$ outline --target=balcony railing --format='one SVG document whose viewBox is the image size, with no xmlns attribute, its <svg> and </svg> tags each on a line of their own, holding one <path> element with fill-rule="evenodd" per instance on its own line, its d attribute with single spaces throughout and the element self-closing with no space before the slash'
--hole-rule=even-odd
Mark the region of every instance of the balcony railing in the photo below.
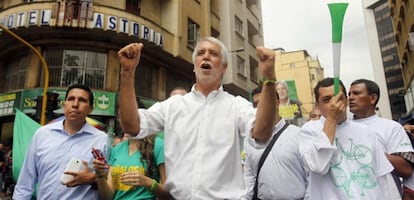
<svg viewBox="0 0 414 200">
<path fill-rule="evenodd" d="M 93 20 L 93 0 L 61 0 L 56 2 L 56 3 L 53 7 L 52 18 L 55 18 L 55 25 L 58 26 L 82 27 L 86 28 L 88 23 L 87 22 Z"/>
</svg>

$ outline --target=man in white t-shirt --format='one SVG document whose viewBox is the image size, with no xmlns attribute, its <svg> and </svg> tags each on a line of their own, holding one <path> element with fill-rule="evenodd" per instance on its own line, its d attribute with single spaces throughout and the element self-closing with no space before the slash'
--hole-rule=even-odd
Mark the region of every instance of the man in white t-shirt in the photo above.
<svg viewBox="0 0 414 200">
<path fill-rule="evenodd" d="M 258 179 L 258 188 L 257 197 L 261 199 L 270 199 L 274 200 L 283 199 L 303 199 L 304 197 L 307 184 L 306 178 L 307 174 L 303 166 L 303 162 L 300 157 L 298 149 L 298 140 L 300 128 L 294 125 L 289 125 L 281 134 L 270 151 L 261 168 Z M 270 140 L 265 143 L 261 143 L 250 137 L 246 138 L 245 149 L 244 176 L 246 184 L 246 193 L 242 199 L 252 199 L 254 192 L 254 187 L 257 176 L 259 161 Z M 276 117 L 274 122 L 273 137 L 286 125 L 285 120 L 280 117 L 278 113 L 278 108 L 279 102 L 277 93 L 275 91 L 276 101 Z M 255 106 L 260 101 L 261 85 L 252 91 L 252 95 L 254 100 Z"/>
<path fill-rule="evenodd" d="M 375 112 L 376 106 L 379 100 L 380 94 L 380 90 L 377 84 L 373 81 L 365 79 L 359 79 L 352 82 L 349 92 L 349 104 L 350 112 L 354 113 L 353 121 L 366 125 L 375 132 L 388 159 L 394 167 L 393 173 L 398 187 L 401 188 L 401 183 L 398 177 L 406 178 L 410 177 L 412 173 L 412 166 L 414 163 L 414 158 L 413 149 L 410 140 L 402 126 L 398 122 L 377 116 Z"/>
<path fill-rule="evenodd" d="M 347 103 L 346 90 L 341 80 L 338 95 L 334 94 L 334 78 L 326 78 L 318 82 L 314 90 L 317 105 L 322 112 L 322 116 L 320 120 L 313 120 L 309 121 L 303 125 L 300 131 L 300 140 L 299 150 L 306 169 L 309 170 L 309 184 L 305 198 L 321 200 L 342 199 L 385 199 L 390 200 L 397 199 L 401 199 L 396 187 L 392 180 L 391 171 L 394 169 L 385 156 L 379 142 L 376 138 L 375 133 L 370 130 L 367 126 L 348 120 L 346 112 Z"/>
</svg>

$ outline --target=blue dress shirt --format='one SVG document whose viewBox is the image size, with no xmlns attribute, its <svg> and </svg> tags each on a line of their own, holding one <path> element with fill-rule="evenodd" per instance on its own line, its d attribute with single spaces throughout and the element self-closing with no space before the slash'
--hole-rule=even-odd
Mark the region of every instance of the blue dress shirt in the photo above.
<svg viewBox="0 0 414 200">
<path fill-rule="evenodd" d="M 91 171 L 93 171 L 92 166 L 93 155 L 91 153 L 92 146 L 102 150 L 107 159 L 110 146 L 109 139 L 107 134 L 95 128 L 87 123 L 77 133 L 70 135 L 64 131 L 63 120 L 57 122 L 44 126 L 38 129 L 32 139 L 29 145 L 14 192 L 13 199 L 26 200 L 30 200 L 33 193 L 35 184 L 38 183 L 37 200 L 60 200 L 71 199 L 94 200 L 98 199 L 98 189 L 93 189 L 91 185 L 87 184 L 74 187 L 67 187 L 61 183 L 60 178 L 64 172 L 67 164 L 72 157 L 87 161 Z"/>
</svg>

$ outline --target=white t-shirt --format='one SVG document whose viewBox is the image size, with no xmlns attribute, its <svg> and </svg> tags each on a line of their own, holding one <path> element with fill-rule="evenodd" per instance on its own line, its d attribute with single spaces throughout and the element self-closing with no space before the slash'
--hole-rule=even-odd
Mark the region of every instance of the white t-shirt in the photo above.
<svg viewBox="0 0 414 200">
<path fill-rule="evenodd" d="M 367 118 L 357 119 L 352 120 L 354 121 L 366 125 L 373 130 L 376 134 L 384 149 L 384 152 L 390 154 L 398 152 L 413 152 L 412 144 L 404 129 L 400 124 L 395 121 L 384 118 L 378 117 L 377 115 L 373 115 Z M 414 188 L 414 172 L 411 177 L 403 180 L 403 185 L 413 190 Z M 399 181 L 397 185 L 400 185 Z"/>
<path fill-rule="evenodd" d="M 380 179 L 384 178 L 394 169 L 385 156 L 376 136 L 368 127 L 348 120 L 337 126 L 334 146 L 330 143 L 328 138 L 322 130 L 326 119 L 322 117 L 319 121 L 310 121 L 304 124 L 300 132 L 300 140 L 299 150 L 304 162 L 305 166 L 309 171 L 309 186 L 306 196 L 307 199 L 323 200 L 340 199 L 388 199 L 386 192 L 389 188 L 381 188 Z M 394 191 L 398 194 L 397 190 Z"/>
<path fill-rule="evenodd" d="M 299 127 L 290 124 L 283 132 L 281 136 L 277 140 L 262 166 L 259 176 L 258 183 L 258 197 L 261 199 L 275 200 L 282 199 L 301 199 L 305 196 L 307 174 L 303 166 L 303 163 L 298 150 Z M 245 153 L 244 174 L 246 185 L 246 193 L 243 199 L 251 199 L 253 196 L 253 190 L 255 183 L 258 168 L 258 164 L 261 156 L 268 143 L 264 144 L 257 143 L 250 135 L 245 143 Z M 286 121 L 282 120 L 273 128 L 273 136 L 285 125 Z"/>
<path fill-rule="evenodd" d="M 353 121 L 364 124 L 374 131 L 378 137 L 384 151 L 388 154 L 399 152 L 414 152 L 409 138 L 406 133 L 404 129 L 400 124 L 395 121 L 384 118 L 378 117 L 377 115 L 373 115 L 367 118 L 357 119 L 353 120 Z"/>
<path fill-rule="evenodd" d="M 236 97 L 225 92 L 221 86 L 219 90 L 211 92 L 207 97 L 195 90 L 193 85 L 191 92 L 183 96 L 176 95 L 164 101 L 155 104 L 147 110 L 139 109 L 141 128 L 138 139 L 164 130 L 166 174 L 168 178 L 166 182 L 165 187 L 175 199 L 239 199 L 243 194 L 245 187 L 243 178 L 240 151 L 243 144 L 243 137 L 250 132 L 256 114 L 251 103 L 241 97 Z"/>
</svg>

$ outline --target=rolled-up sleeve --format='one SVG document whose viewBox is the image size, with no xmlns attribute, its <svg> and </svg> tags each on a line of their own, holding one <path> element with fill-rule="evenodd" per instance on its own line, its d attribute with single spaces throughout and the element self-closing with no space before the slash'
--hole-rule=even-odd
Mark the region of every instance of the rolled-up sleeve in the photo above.
<svg viewBox="0 0 414 200">
<path fill-rule="evenodd" d="M 239 112 L 237 116 L 239 116 L 238 122 L 238 129 L 241 136 L 246 137 L 252 132 L 254 126 L 256 114 L 256 109 L 253 108 L 251 103 L 247 101 L 247 100 L 243 98 L 238 96 L 235 100 L 235 104 L 238 105 L 236 111 Z"/>
<path fill-rule="evenodd" d="M 329 170 L 331 160 L 337 150 L 336 145 L 332 145 L 324 132 L 311 129 L 312 128 L 308 126 L 306 126 L 301 128 L 299 141 L 300 141 L 299 149 L 301 157 L 304 163 L 306 168 L 310 171 L 314 173 L 321 174 L 326 174 Z"/>
</svg>

